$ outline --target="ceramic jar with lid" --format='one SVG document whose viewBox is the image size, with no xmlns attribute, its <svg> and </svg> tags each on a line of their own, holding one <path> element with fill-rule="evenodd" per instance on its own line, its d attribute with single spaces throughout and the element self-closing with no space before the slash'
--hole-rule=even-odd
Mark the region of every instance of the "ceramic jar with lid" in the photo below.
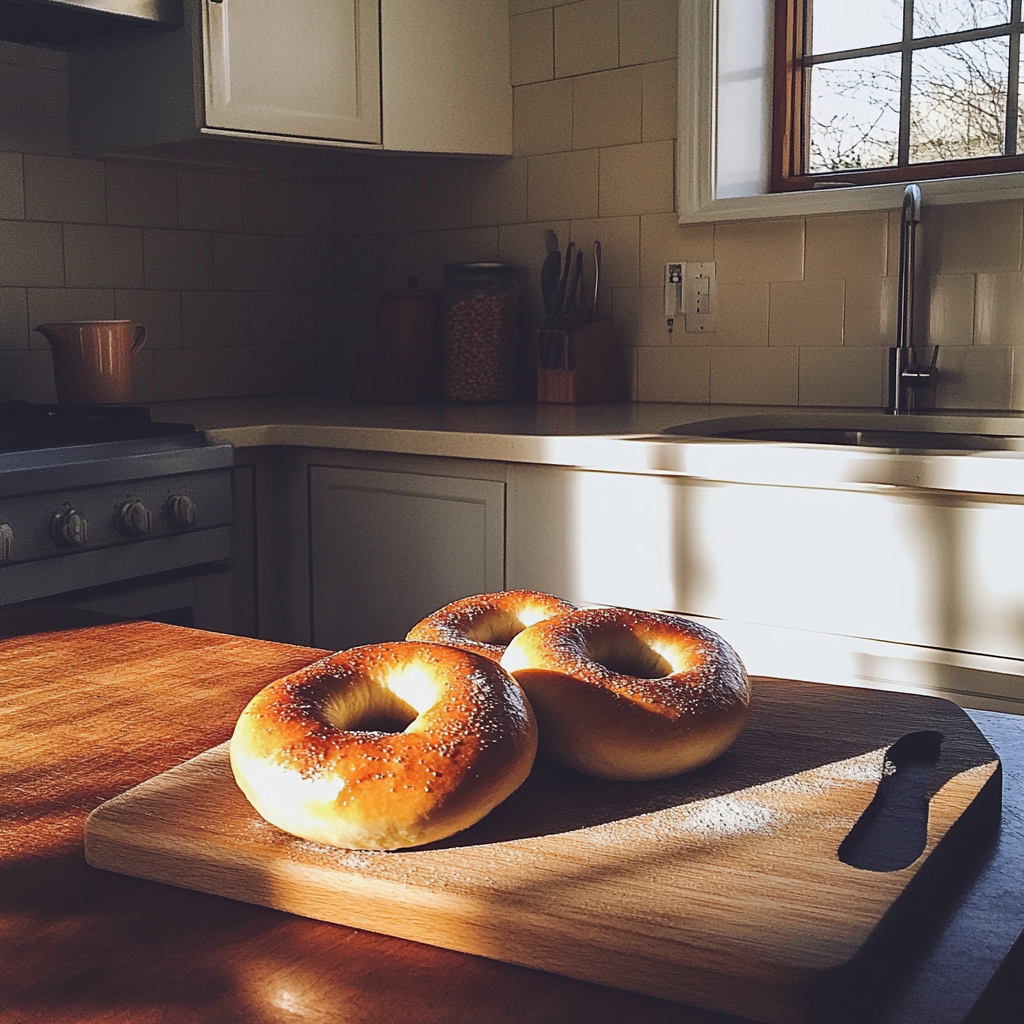
<svg viewBox="0 0 1024 1024">
<path fill-rule="evenodd" d="M 379 400 L 390 403 L 409 403 L 439 401 L 441 391 L 441 361 L 440 306 L 437 293 L 419 286 L 419 278 L 409 278 L 408 287 L 385 292 L 377 302 L 377 351 L 379 362 Z"/>
<path fill-rule="evenodd" d="M 444 396 L 447 401 L 486 402 L 508 401 L 518 397 L 520 368 L 518 327 L 519 291 L 513 266 L 504 263 L 478 262 L 448 264 L 445 269 L 445 281 L 442 293 L 444 364 Z"/>
</svg>

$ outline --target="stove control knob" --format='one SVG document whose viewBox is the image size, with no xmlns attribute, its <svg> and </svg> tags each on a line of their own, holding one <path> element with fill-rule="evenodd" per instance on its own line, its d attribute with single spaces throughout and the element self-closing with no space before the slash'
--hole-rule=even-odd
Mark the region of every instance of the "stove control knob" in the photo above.
<svg viewBox="0 0 1024 1024">
<path fill-rule="evenodd" d="M 14 532 L 11 526 L 6 523 L 0 524 L 0 562 L 11 560 L 14 540 Z"/>
<path fill-rule="evenodd" d="M 50 524 L 50 533 L 52 539 L 59 547 L 72 548 L 84 545 L 88 542 L 88 528 L 86 519 L 69 506 L 65 506 L 53 513 Z"/>
<path fill-rule="evenodd" d="M 131 500 L 122 505 L 115 515 L 115 526 L 120 533 L 130 537 L 144 536 L 150 533 L 152 528 L 152 516 L 150 511 L 142 501 L 136 500 Z"/>
<path fill-rule="evenodd" d="M 184 529 L 195 526 L 197 519 L 196 504 L 190 496 L 182 494 L 173 496 L 168 499 L 165 510 L 167 518 L 174 527 Z"/>
</svg>

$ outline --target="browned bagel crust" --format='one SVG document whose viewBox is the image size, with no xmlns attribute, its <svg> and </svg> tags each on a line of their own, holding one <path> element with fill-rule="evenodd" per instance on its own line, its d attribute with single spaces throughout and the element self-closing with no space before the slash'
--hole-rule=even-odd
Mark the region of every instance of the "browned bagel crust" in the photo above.
<svg viewBox="0 0 1024 1024">
<path fill-rule="evenodd" d="M 748 677 L 738 656 L 720 636 L 705 627 L 676 616 L 623 609 L 594 609 L 572 612 L 523 630 L 510 644 L 501 663 L 524 688 L 537 715 L 542 748 L 557 759 L 585 773 L 608 779 L 637 780 L 664 778 L 702 766 L 720 755 L 737 737 L 749 715 L 751 692 Z"/>
<path fill-rule="evenodd" d="M 416 625 L 407 635 L 406 639 L 441 643 L 483 655 L 499 663 L 508 643 L 523 629 L 549 618 L 575 609 L 575 605 L 548 594 L 527 590 L 512 590 L 502 592 L 472 596 L 454 602 L 436 611 Z"/>
<path fill-rule="evenodd" d="M 240 788 L 262 816 L 285 831 L 316 842 L 357 849 L 393 849 L 433 842 L 470 826 L 514 791 L 528 776 L 537 747 L 536 720 L 520 689 L 494 661 L 467 652 L 429 643 L 396 642 L 366 646 L 334 654 L 269 685 L 253 698 L 238 720 L 230 745 L 231 765 Z"/>
</svg>

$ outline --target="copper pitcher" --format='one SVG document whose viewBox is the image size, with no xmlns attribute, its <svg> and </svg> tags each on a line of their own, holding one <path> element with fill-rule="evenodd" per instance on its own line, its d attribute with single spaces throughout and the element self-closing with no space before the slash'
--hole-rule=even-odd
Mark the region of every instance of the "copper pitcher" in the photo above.
<svg viewBox="0 0 1024 1024">
<path fill-rule="evenodd" d="M 146 328 L 129 320 L 42 323 L 34 329 L 46 338 L 52 349 L 57 400 L 61 404 L 129 404 L 133 398 L 131 367 L 135 355 L 145 342 Z"/>
</svg>

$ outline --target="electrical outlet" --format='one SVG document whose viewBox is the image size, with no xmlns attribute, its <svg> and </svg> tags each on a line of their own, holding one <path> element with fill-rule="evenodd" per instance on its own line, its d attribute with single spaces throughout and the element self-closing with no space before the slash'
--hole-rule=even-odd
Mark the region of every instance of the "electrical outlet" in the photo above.
<svg viewBox="0 0 1024 1024">
<path fill-rule="evenodd" d="M 669 263 L 665 265 L 664 282 L 664 315 L 667 320 L 671 320 L 684 312 L 683 282 L 685 263 Z"/>
<path fill-rule="evenodd" d="M 716 265 L 715 261 L 687 263 L 683 265 L 683 304 L 685 316 L 685 330 L 689 333 L 712 333 L 716 331 L 717 298 Z"/>
</svg>

